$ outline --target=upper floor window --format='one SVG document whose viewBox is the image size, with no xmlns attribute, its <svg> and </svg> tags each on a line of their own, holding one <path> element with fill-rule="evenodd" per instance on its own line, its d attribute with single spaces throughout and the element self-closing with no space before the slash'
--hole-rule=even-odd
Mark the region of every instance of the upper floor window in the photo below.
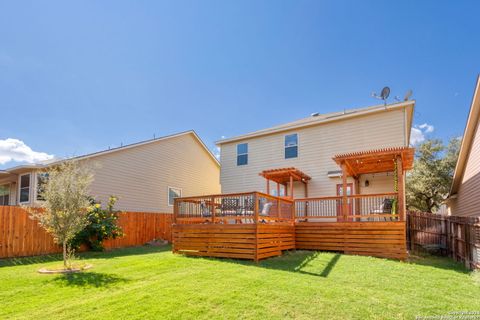
<svg viewBox="0 0 480 320">
<path fill-rule="evenodd" d="M 5 206 L 9 205 L 10 186 L 10 185 L 6 184 L 8 185 L 0 185 L 0 206 Z"/>
<path fill-rule="evenodd" d="M 298 135 L 296 134 L 285 135 L 285 159 L 292 158 L 296 158 L 298 155 Z"/>
<path fill-rule="evenodd" d="M 20 203 L 29 202 L 30 190 L 30 175 L 29 173 L 20 176 L 19 195 L 19 201 Z"/>
<path fill-rule="evenodd" d="M 47 183 L 48 179 L 48 173 L 38 173 L 37 176 L 37 193 L 36 198 L 41 201 L 45 200 L 43 196 L 43 192 L 45 191 L 45 184 Z"/>
<path fill-rule="evenodd" d="M 169 206 L 173 206 L 174 204 L 174 199 L 182 196 L 182 190 L 179 188 L 172 187 L 168 187 L 168 204 Z"/>
<path fill-rule="evenodd" d="M 248 143 L 237 144 L 237 166 L 243 165 L 247 165 L 248 163 Z"/>
</svg>

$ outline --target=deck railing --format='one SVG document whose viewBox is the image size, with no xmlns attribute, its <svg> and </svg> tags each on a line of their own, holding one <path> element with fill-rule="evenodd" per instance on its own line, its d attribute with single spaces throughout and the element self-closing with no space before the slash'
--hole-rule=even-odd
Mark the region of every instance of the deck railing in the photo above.
<svg viewBox="0 0 480 320">
<path fill-rule="evenodd" d="M 398 197 L 397 193 L 383 193 L 379 194 L 373 194 L 351 195 L 344 197 L 340 196 L 294 199 L 295 209 L 295 218 L 300 221 L 338 222 L 373 221 L 397 221 L 405 219 L 399 214 Z"/>
<path fill-rule="evenodd" d="M 403 221 L 404 219 L 399 210 L 397 193 L 366 194 L 358 195 L 305 198 L 292 200 L 287 198 L 273 196 L 258 192 L 248 192 L 246 193 L 225 194 L 179 198 L 175 199 L 174 212 L 174 221 L 181 224 L 202 223 L 255 223 L 303 221 L 310 222 L 346 222 Z"/>
<path fill-rule="evenodd" d="M 294 209 L 292 200 L 273 196 L 258 192 L 241 193 L 175 198 L 174 211 L 174 223 L 184 224 L 207 223 L 256 223 L 279 222 L 294 222 Z"/>
</svg>

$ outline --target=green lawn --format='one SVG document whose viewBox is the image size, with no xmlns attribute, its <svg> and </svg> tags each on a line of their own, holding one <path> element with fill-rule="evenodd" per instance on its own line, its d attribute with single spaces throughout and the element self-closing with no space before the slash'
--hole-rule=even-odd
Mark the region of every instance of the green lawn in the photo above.
<svg viewBox="0 0 480 320">
<path fill-rule="evenodd" d="M 390 319 L 403 318 L 412 319 L 417 315 L 439 315 L 461 310 L 480 310 L 480 280 L 477 274 L 469 273 L 461 266 L 447 259 L 432 257 L 417 258 L 408 263 L 375 258 L 303 251 L 289 252 L 282 257 L 270 259 L 257 264 L 243 261 L 186 257 L 172 254 L 169 247 L 140 247 L 113 251 L 108 253 L 86 253 L 80 257 L 93 264 L 94 268 L 87 272 L 67 276 L 61 275 L 42 275 L 35 272 L 42 266 L 59 264 L 59 256 L 4 260 L 0 260 L 0 319 L 194 319 L 282 319 L 286 318 L 307 319 Z"/>
</svg>

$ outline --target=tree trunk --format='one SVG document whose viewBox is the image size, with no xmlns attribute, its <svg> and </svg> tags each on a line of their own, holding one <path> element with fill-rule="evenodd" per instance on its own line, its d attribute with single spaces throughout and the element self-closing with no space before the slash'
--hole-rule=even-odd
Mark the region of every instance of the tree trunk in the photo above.
<svg viewBox="0 0 480 320">
<path fill-rule="evenodd" d="M 67 245 L 65 241 L 63 244 L 63 257 L 64 267 L 66 270 L 67 266 Z"/>
</svg>

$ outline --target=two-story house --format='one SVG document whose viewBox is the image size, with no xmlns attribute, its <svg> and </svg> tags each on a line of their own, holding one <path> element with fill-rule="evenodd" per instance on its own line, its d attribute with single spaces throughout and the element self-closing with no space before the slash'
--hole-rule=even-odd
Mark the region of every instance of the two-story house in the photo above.
<svg viewBox="0 0 480 320">
<path fill-rule="evenodd" d="M 312 178 L 308 181 L 308 197 L 330 196 L 341 193 L 341 172 L 339 167 L 332 159 L 335 155 L 359 151 L 401 147 L 408 147 L 415 101 L 407 101 L 388 105 L 382 105 L 325 114 L 314 114 L 309 117 L 285 124 L 218 141 L 217 145 L 221 148 L 221 178 L 222 193 L 231 193 L 257 190 L 274 195 L 286 195 L 290 186 L 281 185 L 279 194 L 275 184 L 270 184 L 270 190 L 266 190 L 265 179 L 258 174 L 265 170 L 295 167 Z M 370 194 L 394 191 L 393 174 L 387 172 L 360 175 L 356 181 L 352 177 L 348 177 L 348 192 L 363 194 Z M 294 185 L 294 197 L 298 198 L 305 197 L 305 188 L 299 180 Z"/>
<path fill-rule="evenodd" d="M 220 193 L 219 176 L 220 166 L 218 161 L 196 133 L 192 131 L 184 132 L 80 156 L 71 159 L 88 166 L 93 170 L 94 179 L 90 187 L 91 195 L 99 201 L 106 203 L 110 195 L 118 196 L 117 209 L 128 211 L 173 213 L 174 198 L 205 193 Z M 45 178 L 45 173 L 48 167 L 55 165 L 62 161 L 56 161 L 46 164 L 23 165 L 0 171 L 0 205 L 15 205 L 36 206 L 41 199 L 38 191 Z"/>
</svg>

